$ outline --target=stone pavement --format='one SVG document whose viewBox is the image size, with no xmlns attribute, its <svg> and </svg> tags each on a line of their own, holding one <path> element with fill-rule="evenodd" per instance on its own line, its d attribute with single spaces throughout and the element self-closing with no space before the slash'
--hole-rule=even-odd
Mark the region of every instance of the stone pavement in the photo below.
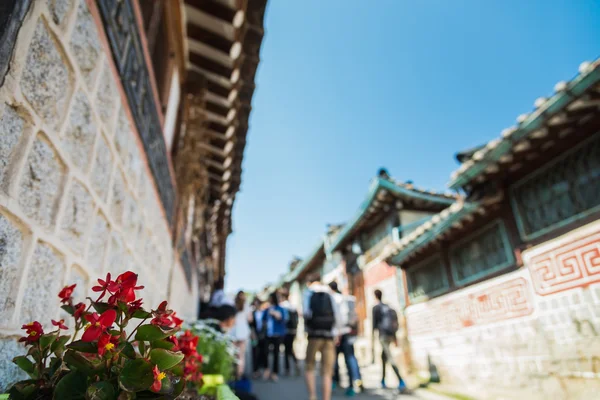
<svg viewBox="0 0 600 400">
<path fill-rule="evenodd" d="M 418 390 L 410 395 L 399 395 L 394 389 L 381 389 L 378 384 L 381 375 L 379 368 L 361 368 L 366 391 L 355 396 L 356 399 L 369 400 L 387 400 L 391 399 L 408 400 L 449 400 L 446 397 L 434 394 L 425 390 Z M 278 383 L 258 381 L 253 381 L 253 391 L 259 400 L 308 400 L 308 394 L 302 377 L 282 377 Z M 346 399 L 343 389 L 335 389 L 333 395 L 333 400 L 337 400 Z"/>
</svg>

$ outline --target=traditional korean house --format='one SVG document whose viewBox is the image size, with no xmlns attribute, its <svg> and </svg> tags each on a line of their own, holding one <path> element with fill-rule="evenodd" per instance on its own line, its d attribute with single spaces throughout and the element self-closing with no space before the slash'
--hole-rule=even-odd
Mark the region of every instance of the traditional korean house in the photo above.
<svg viewBox="0 0 600 400">
<path fill-rule="evenodd" d="M 450 188 L 464 192 L 466 198 L 457 201 L 409 234 L 386 246 L 384 259 L 402 269 L 406 282 L 406 317 L 412 358 L 416 369 L 481 398 L 523 398 L 532 399 L 565 398 L 596 399 L 600 383 L 597 360 L 600 356 L 600 197 L 600 61 L 582 64 L 578 75 L 571 81 L 557 83 L 553 96 L 536 99 L 534 111 L 517 117 L 517 124 L 503 131 L 500 137 L 480 147 L 459 154 L 460 167 L 451 177 Z"/>
<path fill-rule="evenodd" d="M 231 211 L 241 182 L 241 167 L 262 37 L 266 0 L 80 0 L 58 1 L 2 0 L 0 19 L 0 276 L 0 305 L 0 393 L 18 376 L 9 360 L 22 352 L 15 339 L 21 325 L 38 319 L 45 325 L 58 316 L 58 292 L 64 283 L 77 283 L 77 299 L 84 300 L 96 278 L 129 270 L 139 273 L 145 306 L 154 307 L 165 299 L 178 314 L 190 321 L 197 316 L 198 300 L 209 295 L 213 282 L 225 275 L 226 240 L 231 231 Z"/>
</svg>

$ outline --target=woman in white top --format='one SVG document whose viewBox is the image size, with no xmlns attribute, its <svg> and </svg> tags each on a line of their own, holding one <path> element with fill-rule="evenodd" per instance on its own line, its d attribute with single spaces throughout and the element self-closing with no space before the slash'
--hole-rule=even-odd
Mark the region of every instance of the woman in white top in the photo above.
<svg viewBox="0 0 600 400">
<path fill-rule="evenodd" d="M 235 297 L 235 305 L 237 312 L 235 319 L 235 325 L 230 333 L 233 339 L 234 343 L 238 349 L 238 360 L 237 367 L 238 379 L 242 376 L 245 370 L 246 352 L 247 343 L 250 337 L 250 328 L 249 323 L 250 311 L 248 306 L 246 303 L 246 294 L 241 290 Z"/>
</svg>

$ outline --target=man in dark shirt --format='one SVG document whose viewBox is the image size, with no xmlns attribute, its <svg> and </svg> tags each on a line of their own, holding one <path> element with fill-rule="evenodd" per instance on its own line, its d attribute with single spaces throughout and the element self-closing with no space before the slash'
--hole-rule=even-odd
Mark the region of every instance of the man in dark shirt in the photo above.
<svg viewBox="0 0 600 400">
<path fill-rule="evenodd" d="M 384 330 L 383 328 L 384 320 L 389 317 L 387 313 L 391 313 L 391 308 L 382 301 L 382 291 L 378 289 L 374 292 L 376 299 L 376 304 L 373 308 L 372 312 L 373 326 L 373 339 L 374 341 L 376 331 L 377 331 L 382 350 L 382 379 L 381 383 L 384 388 L 386 387 L 386 371 L 387 363 L 389 362 L 399 381 L 398 389 L 401 393 L 405 393 L 408 391 L 405 383 L 401 376 L 396 363 L 391 353 L 390 347 L 392 343 L 397 344 L 397 340 L 396 335 Z"/>
</svg>

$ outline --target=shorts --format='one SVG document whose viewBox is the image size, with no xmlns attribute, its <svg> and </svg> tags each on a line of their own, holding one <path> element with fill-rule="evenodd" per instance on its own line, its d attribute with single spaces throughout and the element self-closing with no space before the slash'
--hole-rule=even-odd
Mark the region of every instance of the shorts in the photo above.
<svg viewBox="0 0 600 400">
<path fill-rule="evenodd" d="M 316 366 L 316 354 L 321 353 L 321 362 L 322 366 L 321 373 L 323 375 L 332 375 L 336 353 L 335 345 L 333 339 L 317 338 L 309 338 L 308 343 L 305 364 L 305 371 L 314 371 Z"/>
</svg>

